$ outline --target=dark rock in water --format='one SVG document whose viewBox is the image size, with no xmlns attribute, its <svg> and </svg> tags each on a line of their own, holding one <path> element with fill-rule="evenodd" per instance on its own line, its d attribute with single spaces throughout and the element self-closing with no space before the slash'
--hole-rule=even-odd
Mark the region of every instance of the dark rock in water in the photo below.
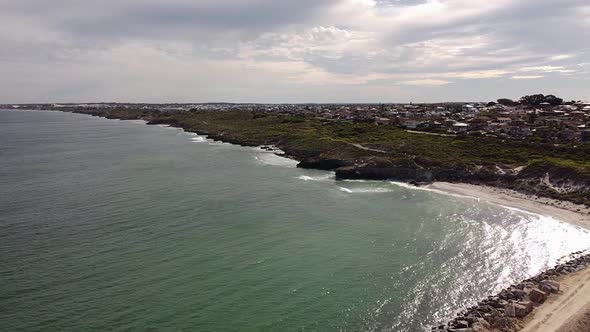
<svg viewBox="0 0 590 332">
<path fill-rule="evenodd" d="M 345 161 L 337 159 L 326 159 L 314 157 L 310 158 L 307 158 L 301 161 L 297 166 L 298 168 L 311 169 L 330 170 L 334 170 L 339 168 L 348 166 L 349 164 Z"/>
<path fill-rule="evenodd" d="M 229 143 L 242 146 L 252 147 L 256 147 L 260 145 L 258 142 L 249 140 L 247 139 L 240 139 L 235 137 L 230 134 L 222 132 L 220 133 L 212 133 L 208 134 L 208 138 L 218 141 Z"/>
<path fill-rule="evenodd" d="M 388 180 L 411 181 L 415 181 L 416 183 L 425 182 L 430 182 L 433 180 L 432 173 L 427 170 L 411 168 L 412 167 L 391 167 L 369 166 L 364 166 L 362 167 L 344 167 L 336 170 L 336 177 L 342 179 L 373 180 Z"/>
<path fill-rule="evenodd" d="M 411 181 L 410 184 L 415 186 L 418 187 L 426 186 L 427 185 L 432 184 L 432 182 L 430 181 Z"/>
<path fill-rule="evenodd" d="M 169 118 L 165 118 L 163 119 L 153 119 L 147 122 L 146 125 L 163 125 L 178 126 L 178 120 L 176 119 Z"/>
<path fill-rule="evenodd" d="M 341 179 L 371 180 L 385 180 L 389 179 L 406 180 L 413 180 L 413 170 L 409 169 L 397 169 L 389 167 L 347 167 L 336 170 L 336 178 Z"/>
<path fill-rule="evenodd" d="M 194 133 L 198 134 L 196 135 L 204 136 L 208 136 L 209 134 L 209 132 L 208 131 L 200 130 L 194 130 Z"/>
</svg>

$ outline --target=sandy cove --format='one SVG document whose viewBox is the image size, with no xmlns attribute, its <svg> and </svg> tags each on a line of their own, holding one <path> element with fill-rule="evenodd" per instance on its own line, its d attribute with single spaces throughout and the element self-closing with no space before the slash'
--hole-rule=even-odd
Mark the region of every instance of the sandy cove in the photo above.
<svg viewBox="0 0 590 332">
<path fill-rule="evenodd" d="M 590 332 L 590 266 L 575 273 L 559 276 L 556 281 L 560 282 L 560 291 L 556 294 L 551 295 L 545 303 L 537 308 L 533 312 L 520 322 L 523 327 L 521 331 L 526 332 Z M 472 197 L 495 204 L 519 209 L 538 214 L 550 216 L 558 220 L 572 224 L 590 230 L 590 209 L 586 206 L 524 194 L 511 190 L 477 185 L 437 182 L 429 185 L 429 188 L 453 194 Z"/>
<path fill-rule="evenodd" d="M 436 182 L 428 186 L 429 188 L 457 195 L 472 197 L 495 204 L 515 208 L 537 214 L 550 216 L 558 220 L 572 224 L 590 230 L 590 208 L 572 203 L 520 193 L 513 190 L 493 187 L 467 184 L 440 182 Z"/>
</svg>

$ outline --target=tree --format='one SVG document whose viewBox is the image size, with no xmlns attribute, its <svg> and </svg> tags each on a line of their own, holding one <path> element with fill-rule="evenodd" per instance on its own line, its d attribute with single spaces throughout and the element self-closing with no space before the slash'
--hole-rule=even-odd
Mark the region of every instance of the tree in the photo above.
<svg viewBox="0 0 590 332">
<path fill-rule="evenodd" d="M 521 98 L 520 101 L 523 104 L 529 106 L 537 106 L 546 101 L 544 95 L 542 94 L 537 94 L 533 95 L 528 95 Z"/>
<path fill-rule="evenodd" d="M 494 106 L 498 103 L 492 101 L 492 102 L 487 103 L 487 105 L 485 106 L 490 107 Z"/>
<path fill-rule="evenodd" d="M 514 106 L 517 104 L 513 100 L 505 98 L 502 98 L 497 100 L 498 103 L 505 106 Z"/>
<path fill-rule="evenodd" d="M 557 106 L 562 104 L 563 103 L 563 99 L 561 98 L 559 98 L 553 95 L 548 95 L 546 96 L 545 97 L 545 101 L 553 106 Z"/>
</svg>

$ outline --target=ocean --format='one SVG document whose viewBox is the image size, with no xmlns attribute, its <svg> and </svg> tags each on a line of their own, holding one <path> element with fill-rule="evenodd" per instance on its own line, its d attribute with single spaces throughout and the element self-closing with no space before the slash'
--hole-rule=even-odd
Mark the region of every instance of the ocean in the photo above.
<svg viewBox="0 0 590 332">
<path fill-rule="evenodd" d="M 111 120 L 70 113 L 0 110 L 0 325 L 4 331 L 427 331 L 430 325 L 454 316 L 456 312 L 515 282 L 537 274 L 572 252 L 588 248 L 590 232 L 546 217 L 473 199 L 386 181 L 336 181 L 332 172 L 296 169 L 296 162 L 263 150 L 215 142 L 174 128 L 147 126 L 143 122 Z"/>
</svg>

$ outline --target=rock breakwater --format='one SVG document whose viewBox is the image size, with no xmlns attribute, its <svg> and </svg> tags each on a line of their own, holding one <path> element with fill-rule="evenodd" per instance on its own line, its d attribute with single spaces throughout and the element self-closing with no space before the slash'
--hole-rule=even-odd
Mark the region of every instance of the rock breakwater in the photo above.
<svg viewBox="0 0 590 332">
<path fill-rule="evenodd" d="M 541 305 L 552 295 L 560 292 L 560 284 L 555 280 L 560 276 L 565 275 L 582 270 L 590 265 L 590 253 L 577 252 L 572 254 L 570 260 L 544 272 L 504 289 L 497 294 L 486 298 L 475 305 L 457 314 L 455 318 L 445 324 L 432 327 L 432 332 L 485 332 L 490 331 L 512 332 L 520 330 L 523 319 Z"/>
</svg>

